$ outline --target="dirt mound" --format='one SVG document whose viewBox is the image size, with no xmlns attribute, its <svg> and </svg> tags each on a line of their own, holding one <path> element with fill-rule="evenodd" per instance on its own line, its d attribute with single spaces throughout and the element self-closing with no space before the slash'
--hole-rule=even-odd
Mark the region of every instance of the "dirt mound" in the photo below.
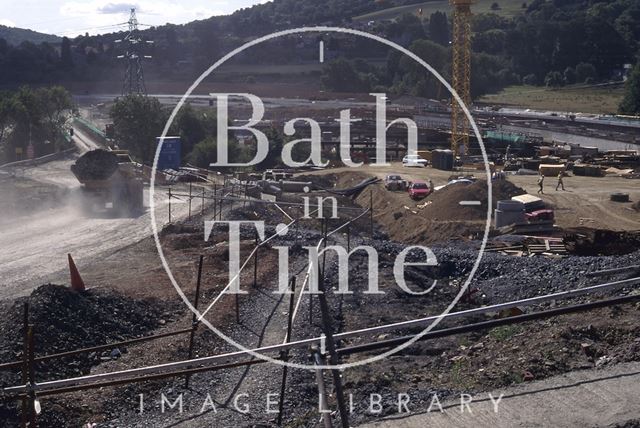
<svg viewBox="0 0 640 428">
<path fill-rule="evenodd" d="M 61 286 L 49 284 L 40 287 L 33 292 L 29 298 L 17 300 L 9 309 L 0 322 L 0 361 L 7 362 L 16 360 L 22 354 L 23 330 L 23 304 L 28 300 L 30 307 L 30 321 L 34 326 L 35 351 L 37 356 L 90 347 L 141 336 L 160 326 L 160 319 L 169 309 L 167 305 L 157 302 L 134 300 L 106 290 L 91 290 L 84 292 L 76 292 Z M 37 365 L 38 380 L 43 380 L 54 377 L 76 375 L 86 371 L 99 360 L 100 355 L 82 355 L 74 359 L 57 360 Z"/>
<path fill-rule="evenodd" d="M 311 182 L 316 186 L 321 189 L 330 189 L 334 187 L 336 180 L 335 174 L 329 174 L 325 175 L 300 175 L 295 177 L 295 180 L 298 181 Z"/>
<path fill-rule="evenodd" d="M 360 206 L 368 208 L 373 197 L 374 220 L 377 224 L 383 226 L 385 233 L 395 241 L 413 244 L 441 242 L 458 239 L 481 236 L 486 225 L 488 196 L 487 182 L 483 179 L 473 183 L 459 183 L 450 185 L 430 195 L 427 199 L 418 202 L 410 200 L 406 192 L 388 192 L 381 182 L 367 187 L 354 199 Z M 492 204 L 494 208 L 498 201 L 526 193 L 523 189 L 506 180 L 492 181 Z M 354 186 L 371 176 L 357 172 L 350 172 L 337 175 L 336 187 L 343 188 Z M 480 206 L 460 206 L 459 201 L 480 201 Z M 422 208 L 416 207 L 425 203 Z"/>
<path fill-rule="evenodd" d="M 356 202 L 364 207 L 369 207 L 371 195 L 373 199 L 374 218 L 377 223 L 383 226 L 388 236 L 397 241 L 411 244 L 441 242 L 457 239 L 481 236 L 486 225 L 488 196 L 487 182 L 482 180 L 471 184 L 460 183 L 451 185 L 434 193 L 424 200 L 418 202 L 410 200 L 405 192 L 388 192 L 382 184 L 371 185 L 356 198 Z M 514 196 L 527 192 L 506 180 L 492 181 L 492 203 L 494 208 L 498 200 L 509 199 Z M 358 173 L 340 174 L 337 186 L 347 186 L 356 184 L 368 176 Z M 482 202 L 480 206 L 462 206 L 458 203 L 465 200 Z M 416 206 L 425 203 L 429 204 L 421 209 Z"/>
<path fill-rule="evenodd" d="M 145 335 L 162 324 L 161 318 L 170 321 L 169 305 L 161 302 L 134 300 L 106 290 L 91 290 L 84 292 L 76 292 L 61 286 L 49 284 L 40 287 L 33 292 L 30 297 L 19 299 L 10 306 L 3 308 L 4 315 L 0 321 L 0 363 L 21 360 L 23 343 L 23 309 L 25 301 L 30 303 L 30 323 L 34 325 L 35 357 L 111 343 Z M 103 360 L 128 352 L 122 347 L 117 350 L 83 354 L 76 356 L 36 363 L 35 372 L 37 381 L 44 381 L 88 374 L 92 366 L 99 364 Z M 18 426 L 17 401 L 8 401 L 0 405 L 0 419 L 9 426 Z M 0 372 L 0 387 L 20 384 L 20 370 Z M 45 419 L 49 418 L 51 411 L 44 415 Z M 46 424 L 41 426 L 56 426 Z"/>
<path fill-rule="evenodd" d="M 452 184 L 432 194 L 429 198 L 430 204 L 423 211 L 426 216 L 433 220 L 459 220 L 463 221 L 486 220 L 487 216 L 488 192 L 487 182 L 483 179 L 471 184 L 465 183 L 458 183 Z M 492 182 L 492 208 L 495 208 L 497 201 L 507 199 L 527 192 L 507 180 L 497 180 Z M 459 201 L 480 201 L 481 205 L 471 206 L 460 206 Z"/>
</svg>

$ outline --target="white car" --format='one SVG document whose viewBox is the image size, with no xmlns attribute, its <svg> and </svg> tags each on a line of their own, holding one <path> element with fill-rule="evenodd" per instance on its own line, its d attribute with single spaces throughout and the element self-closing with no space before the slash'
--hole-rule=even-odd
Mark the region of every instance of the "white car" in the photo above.
<svg viewBox="0 0 640 428">
<path fill-rule="evenodd" d="M 403 159 L 402 161 L 403 167 L 426 167 L 428 163 L 428 161 L 427 160 L 422 158 L 418 155 L 406 155 Z"/>
</svg>

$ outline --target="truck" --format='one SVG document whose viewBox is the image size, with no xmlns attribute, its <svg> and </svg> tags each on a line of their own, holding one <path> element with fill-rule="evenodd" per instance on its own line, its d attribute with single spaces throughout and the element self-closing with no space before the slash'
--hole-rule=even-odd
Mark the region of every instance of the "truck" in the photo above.
<svg viewBox="0 0 640 428">
<path fill-rule="evenodd" d="M 127 150 L 110 150 L 96 149 L 88 152 L 81 156 L 71 167 L 71 171 L 81 184 L 82 201 L 83 207 L 87 212 L 95 212 L 110 211 L 120 216 L 132 215 L 143 211 L 144 207 L 143 203 L 144 187 L 142 168 L 137 164 L 133 162 Z"/>
</svg>

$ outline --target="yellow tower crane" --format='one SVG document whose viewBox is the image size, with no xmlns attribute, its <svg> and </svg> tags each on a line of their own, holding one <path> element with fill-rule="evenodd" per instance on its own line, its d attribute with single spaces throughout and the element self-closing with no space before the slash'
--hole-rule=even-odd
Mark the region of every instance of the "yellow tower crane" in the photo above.
<svg viewBox="0 0 640 428">
<path fill-rule="evenodd" d="M 475 0 L 449 0 L 454 7 L 452 49 L 453 53 L 452 64 L 452 86 L 466 106 L 470 106 L 471 100 L 470 80 L 471 74 L 471 6 Z M 469 132 L 470 126 L 467 118 L 462 108 L 458 103 L 456 99 L 452 97 L 451 114 L 452 135 L 451 140 L 453 155 L 464 155 L 469 153 Z"/>
</svg>

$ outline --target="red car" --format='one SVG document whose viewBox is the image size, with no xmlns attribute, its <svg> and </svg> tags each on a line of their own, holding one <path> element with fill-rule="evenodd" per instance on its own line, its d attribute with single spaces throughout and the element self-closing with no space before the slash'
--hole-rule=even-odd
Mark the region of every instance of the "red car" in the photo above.
<svg viewBox="0 0 640 428">
<path fill-rule="evenodd" d="M 408 187 L 408 193 L 411 198 L 415 200 L 423 199 L 431 193 L 431 190 L 426 182 L 422 181 L 416 181 L 411 183 Z"/>
</svg>

